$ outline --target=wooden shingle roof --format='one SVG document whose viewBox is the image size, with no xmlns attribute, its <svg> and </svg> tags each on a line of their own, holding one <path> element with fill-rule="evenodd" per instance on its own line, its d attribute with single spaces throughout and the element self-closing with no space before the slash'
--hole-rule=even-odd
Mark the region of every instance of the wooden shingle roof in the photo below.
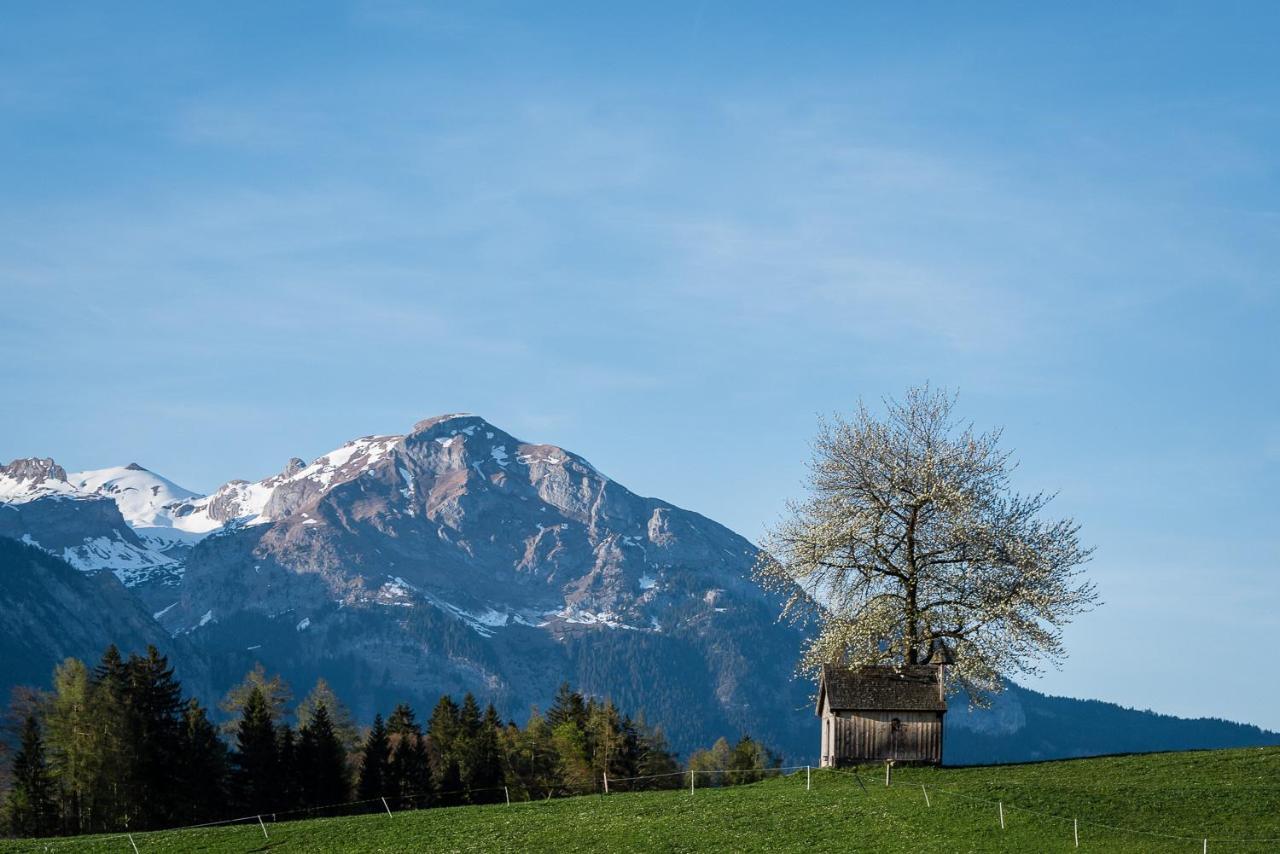
<svg viewBox="0 0 1280 854">
<path fill-rule="evenodd" d="M 907 711 L 946 711 L 946 702 L 939 697 L 939 668 L 929 665 L 901 666 L 872 666 L 852 668 L 824 664 L 821 674 L 817 710 L 820 715 L 824 695 L 829 698 L 832 710 Z"/>
</svg>

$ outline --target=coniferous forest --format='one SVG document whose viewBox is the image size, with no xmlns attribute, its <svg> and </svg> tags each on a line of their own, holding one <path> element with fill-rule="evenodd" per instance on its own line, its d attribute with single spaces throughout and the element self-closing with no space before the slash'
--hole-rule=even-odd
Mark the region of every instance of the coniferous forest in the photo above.
<svg viewBox="0 0 1280 854">
<path fill-rule="evenodd" d="M 50 691 L 18 691 L 10 707 L 11 730 L 3 813 L 6 832 L 20 837 L 160 829 L 246 816 L 300 817 L 370 809 L 402 809 L 540 799 L 600 791 L 606 774 L 623 791 L 683 786 L 681 768 L 661 729 L 621 713 L 611 702 L 588 698 L 564 684 L 545 714 L 534 708 L 523 727 L 467 694 L 460 702 L 443 695 L 425 717 L 403 703 L 361 730 L 324 679 L 295 705 L 289 685 L 258 666 L 220 702 L 217 718 L 183 690 L 167 660 L 154 648 L 126 658 L 112 645 L 94 667 L 72 658 L 55 668 Z M 699 786 L 752 782 L 780 764 L 778 756 L 744 735 L 733 747 L 723 740 L 689 758 L 688 769 L 712 774 Z"/>
</svg>

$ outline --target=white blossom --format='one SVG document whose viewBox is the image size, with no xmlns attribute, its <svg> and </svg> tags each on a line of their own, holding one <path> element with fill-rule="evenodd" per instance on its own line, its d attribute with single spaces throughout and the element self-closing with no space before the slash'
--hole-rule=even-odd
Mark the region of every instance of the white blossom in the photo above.
<svg viewBox="0 0 1280 854">
<path fill-rule="evenodd" d="M 876 421 L 862 403 L 851 420 L 838 417 L 821 421 L 808 476 L 809 498 L 789 505 L 788 518 L 769 534 L 754 573 L 763 584 L 786 595 L 783 616 L 803 623 L 816 616 L 819 630 L 806 647 L 799 670 L 813 675 L 822 664 L 918 664 L 927 660 L 934 645 L 943 642 L 954 651 L 953 683 L 981 706 L 985 694 L 1002 690 L 1002 676 L 1039 673 L 1039 661 L 1058 663 L 1064 656 L 1060 627 L 1098 602 L 1094 586 L 1078 576 L 1092 550 L 1079 545 L 1077 524 L 1072 519 L 1046 520 L 1040 516 L 1052 496 L 1017 494 L 1010 489 L 1011 455 L 998 449 L 1000 431 L 975 434 L 971 425 L 960 425 L 953 416 L 954 396 L 926 387 L 909 390 L 904 402 L 886 401 L 886 418 Z"/>
</svg>

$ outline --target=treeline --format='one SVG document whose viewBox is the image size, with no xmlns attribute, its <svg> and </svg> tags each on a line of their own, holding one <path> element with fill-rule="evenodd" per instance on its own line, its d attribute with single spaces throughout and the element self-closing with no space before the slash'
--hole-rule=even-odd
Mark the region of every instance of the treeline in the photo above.
<svg viewBox="0 0 1280 854">
<path fill-rule="evenodd" d="M 661 729 L 562 685 L 546 714 L 534 709 L 524 727 L 501 719 L 493 705 L 482 708 L 473 696 L 441 697 L 424 723 L 406 703 L 361 732 L 343 703 L 322 679 L 297 705 L 283 680 L 257 667 L 219 703 L 225 721 L 220 728 L 195 698 L 185 698 L 171 667 L 155 648 L 125 659 L 113 645 L 95 668 L 71 658 L 54 670 L 52 689 L 16 697 L 11 712 L 19 728 L 3 810 L 6 829 L 14 835 L 33 836 L 159 829 L 256 814 L 302 813 L 335 807 L 396 809 L 537 799 L 599 791 L 607 773 L 617 791 L 680 787 L 688 782 Z M 699 778 L 698 786 L 753 782 L 781 763 L 776 755 L 745 736 L 732 748 L 724 739 L 690 757 L 689 770 L 718 773 Z"/>
</svg>

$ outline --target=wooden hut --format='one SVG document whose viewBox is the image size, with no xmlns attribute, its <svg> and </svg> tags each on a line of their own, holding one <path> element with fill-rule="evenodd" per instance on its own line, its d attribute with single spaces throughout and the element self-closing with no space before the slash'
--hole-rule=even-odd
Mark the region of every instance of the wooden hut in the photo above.
<svg viewBox="0 0 1280 854">
<path fill-rule="evenodd" d="M 944 719 L 947 708 L 945 700 L 945 665 L 952 661 L 945 646 L 935 650 L 928 664 L 907 666 L 872 666 L 852 668 L 825 665 L 821 672 L 816 711 L 822 725 L 820 765 L 824 767 L 893 760 L 898 763 L 941 764 Z"/>
</svg>

